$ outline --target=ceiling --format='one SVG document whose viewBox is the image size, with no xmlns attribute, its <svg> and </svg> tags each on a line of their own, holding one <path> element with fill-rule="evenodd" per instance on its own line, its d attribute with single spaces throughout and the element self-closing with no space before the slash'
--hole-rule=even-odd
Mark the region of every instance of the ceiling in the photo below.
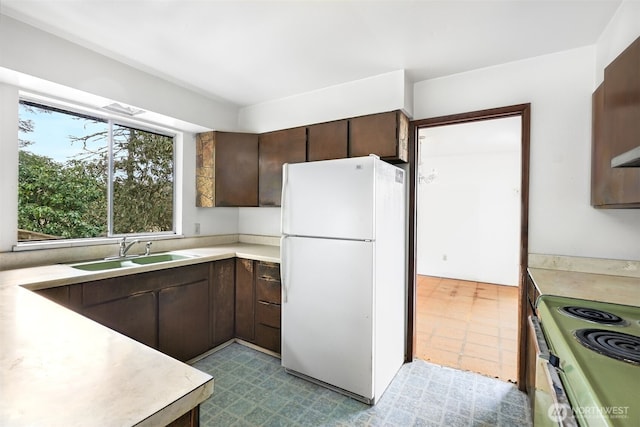
<svg viewBox="0 0 640 427">
<path fill-rule="evenodd" d="M 413 82 L 424 80 L 517 60 L 594 44 L 620 5 L 622 0 L 551 0 L 396 1 L 390 0 L 366 1 L 346 0 L 340 1 L 152 0 L 0 0 L 0 12 L 137 68 L 215 99 L 222 99 L 241 106 L 251 105 L 402 69 Z"/>
</svg>

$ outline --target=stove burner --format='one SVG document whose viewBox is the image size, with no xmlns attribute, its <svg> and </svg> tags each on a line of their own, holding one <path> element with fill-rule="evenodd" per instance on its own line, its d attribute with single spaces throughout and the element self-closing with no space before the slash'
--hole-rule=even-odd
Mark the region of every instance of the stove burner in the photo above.
<svg viewBox="0 0 640 427">
<path fill-rule="evenodd" d="M 570 316 L 584 320 L 607 325 L 616 325 L 623 326 L 627 324 L 625 320 L 614 314 L 602 310 L 577 306 L 567 306 L 560 308 L 560 311 Z"/>
<path fill-rule="evenodd" d="M 579 329 L 573 333 L 578 341 L 584 346 L 605 356 L 636 365 L 640 365 L 640 337 L 619 332 L 597 329 Z"/>
</svg>

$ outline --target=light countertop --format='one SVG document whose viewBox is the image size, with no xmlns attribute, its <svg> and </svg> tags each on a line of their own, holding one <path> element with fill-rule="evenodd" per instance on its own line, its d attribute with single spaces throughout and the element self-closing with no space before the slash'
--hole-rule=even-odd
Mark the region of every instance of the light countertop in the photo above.
<svg viewBox="0 0 640 427">
<path fill-rule="evenodd" d="M 527 269 L 535 285 L 541 295 L 552 295 L 590 300 L 636 306 L 640 306 L 640 278 L 634 277 L 619 276 L 552 269 L 534 268 Z"/>
<path fill-rule="evenodd" d="M 74 269 L 65 264 L 10 270 L 0 272 L 0 414 L 0 426 L 84 426 L 88 425 L 115 426 L 153 426 L 166 425 L 207 399 L 213 393 L 213 377 L 202 372 L 82 316 L 30 291 L 169 267 L 157 264 L 98 272 L 88 272 Z M 226 245 L 177 251 L 199 256 L 195 258 L 172 262 L 171 267 L 234 257 L 279 262 L 279 247 L 238 243 Z"/>
</svg>

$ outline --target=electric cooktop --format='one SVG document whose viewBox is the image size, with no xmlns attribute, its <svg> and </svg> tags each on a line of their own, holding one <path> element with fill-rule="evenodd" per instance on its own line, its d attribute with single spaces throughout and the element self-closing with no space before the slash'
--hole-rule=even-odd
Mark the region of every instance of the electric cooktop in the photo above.
<svg viewBox="0 0 640 427">
<path fill-rule="evenodd" d="M 640 426 L 640 307 L 545 295 L 540 298 L 537 306 L 544 334 L 551 352 L 559 358 L 559 374 L 576 418 L 581 426 Z"/>
</svg>

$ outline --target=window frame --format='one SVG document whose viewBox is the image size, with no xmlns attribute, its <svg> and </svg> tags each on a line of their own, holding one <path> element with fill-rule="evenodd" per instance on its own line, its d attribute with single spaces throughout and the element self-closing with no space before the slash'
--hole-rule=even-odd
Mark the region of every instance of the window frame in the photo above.
<svg viewBox="0 0 640 427">
<path fill-rule="evenodd" d="M 180 206 L 178 202 L 181 198 L 179 192 L 182 182 L 180 173 L 182 169 L 178 162 L 179 157 L 178 146 L 182 136 L 180 131 L 153 123 L 114 113 L 98 108 L 94 108 L 28 93 L 19 92 L 17 108 L 23 102 L 62 113 L 104 121 L 109 128 L 108 147 L 109 154 L 108 163 L 107 216 L 105 225 L 107 226 L 107 235 L 99 237 L 22 241 L 16 240 L 14 251 L 51 248 L 91 246 L 105 244 L 111 244 L 125 237 L 140 237 L 146 240 L 152 240 L 182 238 L 181 227 L 178 223 Z M 172 202 L 172 231 L 142 233 L 113 233 L 113 181 L 114 177 L 112 152 L 113 144 L 112 132 L 114 125 L 123 126 L 172 138 L 173 142 L 172 158 L 173 166 L 172 176 L 173 180 Z"/>
</svg>

